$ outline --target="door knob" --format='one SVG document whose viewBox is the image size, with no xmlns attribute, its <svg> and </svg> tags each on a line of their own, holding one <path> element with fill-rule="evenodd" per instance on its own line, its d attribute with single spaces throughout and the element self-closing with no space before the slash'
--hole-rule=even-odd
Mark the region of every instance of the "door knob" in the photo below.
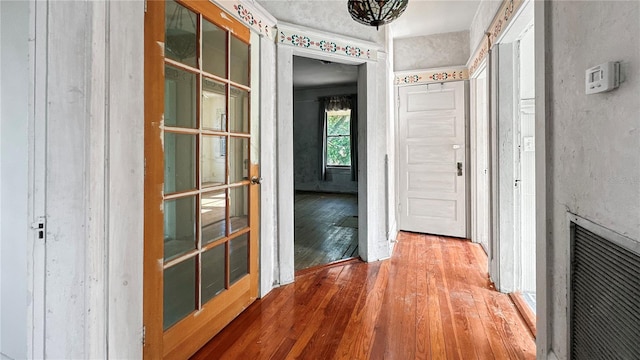
<svg viewBox="0 0 640 360">
<path fill-rule="evenodd" d="M 261 184 L 261 183 L 263 179 L 262 177 L 253 176 L 251 179 L 251 184 L 255 185 L 256 184 Z"/>
</svg>

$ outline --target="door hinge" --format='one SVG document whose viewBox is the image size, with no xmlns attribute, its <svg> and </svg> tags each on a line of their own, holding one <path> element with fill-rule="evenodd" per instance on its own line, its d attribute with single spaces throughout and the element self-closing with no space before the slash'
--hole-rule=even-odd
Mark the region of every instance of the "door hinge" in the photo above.
<svg viewBox="0 0 640 360">
<path fill-rule="evenodd" d="M 144 3 L 144 12 L 147 13 L 147 0 L 145 0 Z"/>
<path fill-rule="evenodd" d="M 147 345 L 146 344 L 146 326 L 143 326 L 142 331 L 142 336 L 141 341 L 143 346 Z"/>
<path fill-rule="evenodd" d="M 44 216 L 41 216 L 37 217 L 36 221 L 31 224 L 31 229 L 36 230 L 38 239 L 41 239 L 47 241 L 45 240 L 46 228 L 46 223 L 45 218 Z"/>
</svg>

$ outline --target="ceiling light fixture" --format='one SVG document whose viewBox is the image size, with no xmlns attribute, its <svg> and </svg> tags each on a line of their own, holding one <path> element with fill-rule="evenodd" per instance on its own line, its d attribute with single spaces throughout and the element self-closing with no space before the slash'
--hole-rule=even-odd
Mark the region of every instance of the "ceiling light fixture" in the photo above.
<svg viewBox="0 0 640 360">
<path fill-rule="evenodd" d="M 398 18 L 405 10 L 409 0 L 348 0 L 348 9 L 351 16 L 354 20 L 364 25 L 375 26 L 377 30 L 382 26 Z"/>
<path fill-rule="evenodd" d="M 196 15 L 182 6 L 172 1 L 173 2 L 167 3 L 166 16 L 165 50 L 176 57 L 181 61 L 188 58 L 194 57 L 196 53 Z M 173 5 L 173 10 L 170 9 Z"/>
</svg>

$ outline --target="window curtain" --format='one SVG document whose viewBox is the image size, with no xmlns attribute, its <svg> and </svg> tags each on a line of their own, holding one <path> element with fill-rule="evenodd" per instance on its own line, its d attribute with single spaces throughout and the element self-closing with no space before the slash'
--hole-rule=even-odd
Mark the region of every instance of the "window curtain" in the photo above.
<svg viewBox="0 0 640 360">
<path fill-rule="evenodd" d="M 327 115 L 326 111 L 329 104 L 329 98 L 320 98 L 319 115 L 318 119 L 320 119 L 319 124 L 319 140 L 318 140 L 319 155 L 318 153 L 320 167 L 319 172 L 321 181 L 326 181 L 326 176 L 327 164 L 325 155 L 327 151 Z"/>
<path fill-rule="evenodd" d="M 320 172 L 320 180 L 325 181 L 327 170 L 326 156 L 327 146 L 327 112 L 332 111 L 351 110 L 350 121 L 350 134 L 351 156 L 351 177 L 352 181 L 357 181 L 357 94 L 352 95 L 324 97 L 319 99 L 320 105 L 320 127 L 319 131 L 320 137 L 321 151 L 319 155 Z"/>
<path fill-rule="evenodd" d="M 351 181 L 358 181 L 358 123 L 357 100 L 357 94 L 350 95 L 350 108 L 351 112 L 350 121 L 350 128 L 351 162 Z"/>
</svg>

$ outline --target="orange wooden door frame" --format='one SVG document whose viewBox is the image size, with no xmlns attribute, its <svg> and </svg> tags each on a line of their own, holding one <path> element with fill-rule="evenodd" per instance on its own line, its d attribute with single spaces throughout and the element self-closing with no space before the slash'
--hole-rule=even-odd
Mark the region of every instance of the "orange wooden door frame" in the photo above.
<svg viewBox="0 0 640 360">
<path fill-rule="evenodd" d="M 144 358 L 149 359 L 189 357 L 210 339 L 238 314 L 258 297 L 258 268 L 259 184 L 250 185 L 250 178 L 259 176 L 259 168 L 249 156 L 248 179 L 242 180 L 242 186 L 248 186 L 249 208 L 248 229 L 233 234 L 249 233 L 248 276 L 243 277 L 231 286 L 227 285 L 227 289 L 186 317 L 165 331 L 163 321 L 164 221 L 163 207 L 164 173 L 164 151 L 163 147 L 164 127 L 164 71 L 166 63 L 164 55 L 165 29 L 165 1 L 152 1 L 147 2 L 147 9 L 144 20 L 145 34 L 144 52 L 145 56 L 144 84 L 145 132 L 144 138 L 145 146 L 144 243 L 144 303 L 143 318 L 145 330 Z M 189 1 L 177 0 L 180 4 L 227 31 L 245 43 L 250 44 L 250 29 L 231 17 L 222 15 L 223 10 L 208 1 Z"/>
</svg>

